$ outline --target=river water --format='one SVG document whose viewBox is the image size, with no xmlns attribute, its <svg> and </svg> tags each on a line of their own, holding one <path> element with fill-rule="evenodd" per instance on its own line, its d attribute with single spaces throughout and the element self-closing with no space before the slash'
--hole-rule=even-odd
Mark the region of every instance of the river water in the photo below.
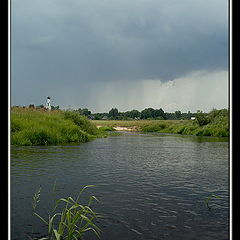
<svg viewBox="0 0 240 240">
<path fill-rule="evenodd" d="M 127 133 L 123 135 L 97 139 L 93 141 L 79 145 L 57 146 L 11 147 L 11 239 L 30 239 L 29 237 L 38 237 L 46 235 L 46 226 L 36 217 L 32 215 L 32 198 L 37 189 L 41 186 L 40 202 L 35 210 L 42 216 L 47 217 L 47 213 L 51 210 L 54 199 L 69 196 L 75 197 L 84 185 L 97 185 L 93 188 L 89 188 L 88 192 L 95 195 L 101 202 L 93 204 L 94 210 L 104 216 L 98 223 L 102 230 L 101 239 L 106 240 L 135 240 L 156 239 L 177 240 L 181 239 L 188 240 L 224 240 L 229 239 L 229 149 L 228 142 L 220 139 L 155 134 L 157 135 Z M 211 210 L 206 207 L 205 199 L 213 194 L 219 196 L 219 199 L 212 198 L 210 202 Z M 92 234 L 85 236 L 85 240 L 96 239 Z"/>
</svg>

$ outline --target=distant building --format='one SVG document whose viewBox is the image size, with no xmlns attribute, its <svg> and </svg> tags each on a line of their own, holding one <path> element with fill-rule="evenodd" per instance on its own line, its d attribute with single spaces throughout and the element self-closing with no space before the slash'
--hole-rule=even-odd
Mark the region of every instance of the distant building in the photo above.
<svg viewBox="0 0 240 240">
<path fill-rule="evenodd" d="M 51 106 L 50 101 L 51 97 L 48 96 L 47 98 L 46 105 L 46 110 L 47 108 L 50 112 L 51 109 Z"/>
<path fill-rule="evenodd" d="M 196 118 L 195 117 L 191 117 L 191 120 L 195 120 Z"/>
<path fill-rule="evenodd" d="M 102 117 L 102 120 L 107 120 L 108 118 L 106 115 Z"/>
</svg>

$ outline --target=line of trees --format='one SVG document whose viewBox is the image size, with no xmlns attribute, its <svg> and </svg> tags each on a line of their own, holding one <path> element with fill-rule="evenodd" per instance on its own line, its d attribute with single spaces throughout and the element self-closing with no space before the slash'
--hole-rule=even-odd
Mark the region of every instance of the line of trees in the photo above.
<svg viewBox="0 0 240 240">
<path fill-rule="evenodd" d="M 120 111 L 116 108 L 112 108 L 108 113 L 92 113 L 86 108 L 83 109 L 79 108 L 79 109 L 75 111 L 79 111 L 81 115 L 85 115 L 86 116 L 90 119 L 101 120 L 107 120 L 105 119 L 114 120 L 118 120 L 147 119 L 168 120 L 172 120 L 189 119 L 195 115 L 195 114 L 188 111 L 188 113 L 183 113 L 180 111 L 176 111 L 173 113 L 166 113 L 161 107 L 160 109 L 146 108 L 144 110 L 140 111 L 134 109 L 130 111 L 122 112 L 118 112 Z"/>
</svg>

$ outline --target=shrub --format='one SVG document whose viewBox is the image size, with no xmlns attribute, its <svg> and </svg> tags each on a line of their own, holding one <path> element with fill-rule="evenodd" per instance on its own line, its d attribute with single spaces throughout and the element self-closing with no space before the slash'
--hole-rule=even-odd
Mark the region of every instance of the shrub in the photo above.
<svg viewBox="0 0 240 240">
<path fill-rule="evenodd" d="M 198 122 L 199 126 L 203 126 L 208 124 L 210 121 L 207 115 L 208 114 L 206 114 L 201 111 L 197 111 L 196 116 L 196 121 Z"/>
<path fill-rule="evenodd" d="M 203 130 L 201 129 L 196 132 L 196 136 L 203 136 Z"/>
<path fill-rule="evenodd" d="M 71 120 L 84 131 L 88 133 L 89 134 L 94 135 L 98 133 L 98 130 L 96 126 L 94 125 L 88 120 L 86 116 L 85 116 L 80 115 L 80 113 L 76 111 L 64 111 L 63 114 L 65 119 L 69 119 Z"/>
<path fill-rule="evenodd" d="M 203 136 L 212 136 L 212 132 L 210 128 L 207 128 L 203 130 Z"/>
</svg>

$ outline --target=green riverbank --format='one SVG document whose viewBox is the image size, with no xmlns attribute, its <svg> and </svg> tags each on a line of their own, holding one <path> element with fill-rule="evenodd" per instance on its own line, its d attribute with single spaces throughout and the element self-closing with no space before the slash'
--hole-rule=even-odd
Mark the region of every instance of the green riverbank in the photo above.
<svg viewBox="0 0 240 240">
<path fill-rule="evenodd" d="M 192 120 L 132 120 L 128 121 L 120 120 L 96 120 L 92 121 L 95 125 L 101 128 L 105 128 L 110 130 L 119 127 L 126 128 L 130 131 L 150 132 L 165 133 L 169 133 L 189 135 L 202 136 L 225 137 L 229 137 L 229 127 L 228 114 L 229 114 L 227 109 L 223 109 L 221 110 L 212 110 L 211 112 L 207 113 L 198 112 L 196 115 L 196 119 Z"/>
<path fill-rule="evenodd" d="M 80 143 L 87 142 L 98 137 L 105 137 L 109 134 L 105 132 L 121 128 L 129 128 L 126 130 L 144 132 L 169 133 L 200 136 L 229 137 L 229 133 L 228 110 L 224 109 L 220 110 L 213 110 L 207 114 L 200 112 L 196 113 L 196 120 L 132 120 L 128 121 L 120 120 L 89 120 L 84 116 L 80 115 L 77 111 L 61 111 L 63 110 L 46 111 L 42 109 L 28 108 L 18 108 L 11 108 L 11 145 L 27 146 L 40 145 L 53 145 L 73 143 Z"/>
<path fill-rule="evenodd" d="M 98 137 L 107 136 L 93 124 L 85 117 L 76 112 L 72 111 L 64 111 L 58 110 L 50 111 L 46 111 L 42 109 L 20 108 L 11 108 L 11 145 L 27 146 L 38 145 L 54 145 L 72 143 L 80 143 L 87 142 Z"/>
</svg>

